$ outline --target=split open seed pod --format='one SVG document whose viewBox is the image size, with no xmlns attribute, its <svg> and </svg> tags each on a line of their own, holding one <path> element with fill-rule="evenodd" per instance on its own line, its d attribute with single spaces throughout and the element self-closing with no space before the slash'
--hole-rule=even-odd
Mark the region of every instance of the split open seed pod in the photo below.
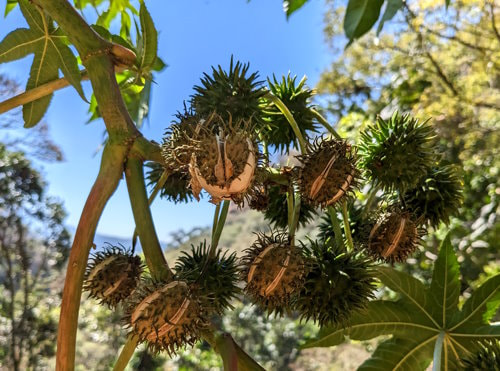
<svg viewBox="0 0 500 371">
<path fill-rule="evenodd" d="M 140 342 L 147 342 L 148 347 L 154 352 L 165 351 L 170 355 L 175 354 L 178 349 L 186 345 L 192 345 L 199 339 L 200 331 L 207 322 L 206 315 L 199 299 L 191 291 L 186 282 L 177 280 L 167 283 L 148 280 L 132 295 L 128 301 L 124 320 L 134 335 L 138 337 Z"/>
<path fill-rule="evenodd" d="M 342 140 L 321 138 L 316 140 L 307 154 L 298 157 L 302 164 L 299 171 L 298 180 L 301 193 L 312 205 L 324 207 L 336 204 L 348 196 L 357 187 L 359 178 L 359 173 L 356 167 L 356 157 L 354 151 L 351 146 Z"/>
<path fill-rule="evenodd" d="M 306 271 L 305 261 L 299 248 L 291 245 L 287 234 L 283 233 L 273 233 L 269 235 L 257 234 L 257 240 L 249 249 L 245 250 L 245 254 L 242 258 L 242 279 L 246 282 L 245 291 L 248 296 L 256 303 L 265 309 L 270 313 L 274 312 L 281 314 L 288 311 L 292 296 L 300 290 Z"/>
<path fill-rule="evenodd" d="M 197 138 L 197 147 L 191 158 L 189 166 L 189 172 L 191 179 L 190 184 L 194 195 L 197 199 L 202 189 L 211 195 L 211 202 L 218 203 L 222 200 L 232 200 L 240 204 L 252 185 L 258 165 L 259 158 L 258 147 L 250 130 L 233 130 L 231 120 L 223 126 L 219 126 L 215 129 L 206 125 L 200 129 L 200 133 Z M 247 122 L 244 127 L 249 127 Z"/>
<path fill-rule="evenodd" d="M 92 256 L 86 271 L 83 289 L 89 292 L 89 296 L 94 298 L 107 305 L 111 308 L 115 307 L 130 295 L 137 286 L 143 269 L 143 265 L 141 261 L 140 257 L 132 255 L 131 253 L 120 247 L 109 245 L 105 250 L 97 252 Z"/>
<path fill-rule="evenodd" d="M 367 253 L 376 259 L 393 264 L 396 262 L 404 262 L 417 248 L 423 233 L 423 230 L 419 226 L 413 214 L 398 207 L 392 207 L 386 212 L 381 214 L 375 222 L 370 224 L 370 230 L 368 234 L 367 239 L 364 243 Z"/>
</svg>

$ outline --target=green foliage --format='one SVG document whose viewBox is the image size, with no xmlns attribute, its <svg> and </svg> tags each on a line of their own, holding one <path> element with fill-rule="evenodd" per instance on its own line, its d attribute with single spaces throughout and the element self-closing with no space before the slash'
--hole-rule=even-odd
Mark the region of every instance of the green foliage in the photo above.
<svg viewBox="0 0 500 371">
<path fill-rule="evenodd" d="M 30 54 L 34 55 L 26 90 L 34 89 L 43 84 L 58 78 L 58 71 L 61 70 L 65 77 L 71 83 L 85 101 L 85 98 L 80 82 L 81 78 L 76 57 L 68 46 L 67 39 L 59 28 L 55 27 L 52 20 L 36 5 L 26 0 L 21 0 L 19 4 L 30 29 L 19 28 L 8 34 L 0 43 L 0 64 L 22 58 Z M 24 127 L 31 127 L 37 124 L 46 112 L 52 97 L 52 93 L 23 106 Z"/>
<path fill-rule="evenodd" d="M 345 34 L 351 42 L 360 37 L 370 30 L 376 22 L 379 16 L 381 8 L 385 0 L 349 0 L 346 10 L 344 21 L 344 28 Z"/>
<path fill-rule="evenodd" d="M 386 120 L 379 117 L 375 126 L 370 126 L 361 133 L 361 142 L 359 148 L 361 167 L 365 170 L 368 177 L 387 191 L 399 190 L 401 192 L 415 187 L 420 179 L 428 170 L 434 161 L 435 155 L 432 145 L 435 134 L 431 126 L 426 122 L 420 122 L 408 115 L 402 115 L 396 112 L 390 119 Z"/>
<path fill-rule="evenodd" d="M 281 100 L 291 112 L 299 127 L 301 133 L 306 140 L 309 136 L 310 132 L 313 133 L 317 131 L 317 125 L 316 117 L 311 110 L 313 106 L 311 101 L 314 94 L 312 90 L 305 85 L 306 81 L 305 75 L 296 85 L 297 76 L 293 77 L 289 74 L 278 81 L 274 75 L 272 81 L 268 78 L 268 83 L 270 92 Z M 298 139 L 295 134 L 285 116 L 274 104 L 264 103 L 262 107 L 263 118 L 267 125 L 264 128 L 261 133 L 261 138 L 264 142 L 282 152 L 288 152 L 292 143 L 297 149 L 298 145 Z"/>
<path fill-rule="evenodd" d="M 397 301 L 380 300 L 370 302 L 365 309 L 357 312 L 350 319 L 347 327 L 337 326 L 322 329 L 317 338 L 306 343 L 306 347 L 338 345 L 344 341 L 346 336 L 354 340 L 365 340 L 384 335 L 392 335 L 392 338 L 381 343 L 370 359 L 361 366 L 359 370 L 400 368 L 411 370 L 422 370 L 431 362 L 436 341 L 440 333 L 444 333 L 444 350 L 441 354 L 443 369 L 448 370 L 458 369 L 461 359 L 480 349 L 480 340 L 500 338 L 500 326 L 489 324 L 485 314 L 495 312 L 500 304 L 500 275 L 492 277 L 476 290 L 472 296 L 466 300 L 461 310 L 457 307 L 460 293 L 459 267 L 454 250 L 448 236 L 442 243 L 440 252 L 435 264 L 432 282 L 429 287 L 409 275 L 390 268 L 379 268 L 379 277 L 383 284 L 401 296 Z"/>
</svg>

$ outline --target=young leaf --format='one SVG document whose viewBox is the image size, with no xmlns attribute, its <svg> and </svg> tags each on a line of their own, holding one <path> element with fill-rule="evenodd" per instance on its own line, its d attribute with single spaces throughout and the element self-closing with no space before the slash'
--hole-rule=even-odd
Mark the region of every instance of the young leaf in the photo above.
<svg viewBox="0 0 500 371">
<path fill-rule="evenodd" d="M 142 42 L 142 48 L 141 53 L 139 57 L 139 66 L 140 70 L 151 70 L 155 64 L 157 56 L 157 46 L 158 48 L 157 32 L 152 19 L 144 3 L 145 2 L 141 2 L 140 11 L 140 19 Z"/>
<path fill-rule="evenodd" d="M 475 291 L 464 305 L 462 311 L 458 310 L 459 289 L 457 260 L 448 237 L 442 243 L 438 259 L 435 264 L 433 278 L 430 287 L 426 287 L 421 282 L 407 274 L 385 267 L 380 268 L 380 280 L 387 286 L 398 293 L 402 294 L 402 298 L 396 302 L 383 300 L 370 303 L 365 311 L 354 314 L 345 328 L 329 328 L 321 330 L 317 338 L 306 343 L 304 347 L 329 346 L 340 344 L 346 336 L 356 340 L 364 340 L 383 335 L 392 335 L 392 338 L 380 344 L 370 359 L 361 365 L 359 370 L 424 370 L 432 360 L 435 345 L 440 333 L 442 333 L 441 370 L 449 371 L 460 369 L 461 360 L 480 348 L 480 341 L 487 339 L 500 339 L 500 325 L 490 325 L 487 321 L 492 318 L 500 304 L 500 275 L 491 278 Z"/>
<path fill-rule="evenodd" d="M 283 8 L 286 13 L 287 18 L 289 18 L 292 13 L 293 13 L 302 7 L 308 0 L 284 0 L 283 3 Z"/>
<path fill-rule="evenodd" d="M 395 15 L 403 6 L 403 0 L 387 0 L 387 4 L 383 15 L 380 21 L 376 32 L 377 36 L 379 35 L 383 27 L 385 22 L 390 21 Z"/>
<path fill-rule="evenodd" d="M 19 4 L 22 12 L 30 28 L 26 29 L 18 29 L 8 34 L 0 44 L 0 63 L 6 62 L 21 58 L 29 54 L 35 53 L 26 89 L 30 90 L 43 84 L 58 78 L 58 69 L 62 71 L 67 80 L 72 84 L 83 99 L 85 98 L 80 82 L 81 77 L 76 58 L 65 42 L 65 38 L 58 29 L 54 29 L 53 22 L 39 8 L 25 0 L 21 0 Z M 23 106 L 23 116 L 25 123 L 25 127 L 32 127 L 41 120 L 49 105 L 52 95 L 51 94 Z"/>
<path fill-rule="evenodd" d="M 344 31 L 350 42 L 360 37 L 370 30 L 377 20 L 380 14 L 380 11 L 383 4 L 384 0 L 349 0 L 344 19 Z"/>
<path fill-rule="evenodd" d="M 460 293 L 459 267 L 455 253 L 451 244 L 449 234 L 442 243 L 439 254 L 434 266 L 433 275 L 430 288 L 431 294 L 435 301 L 435 306 L 441 314 L 440 318 L 437 318 L 438 322 L 444 326 L 446 326 L 446 319 L 447 313 L 451 313 L 457 307 Z"/>
</svg>

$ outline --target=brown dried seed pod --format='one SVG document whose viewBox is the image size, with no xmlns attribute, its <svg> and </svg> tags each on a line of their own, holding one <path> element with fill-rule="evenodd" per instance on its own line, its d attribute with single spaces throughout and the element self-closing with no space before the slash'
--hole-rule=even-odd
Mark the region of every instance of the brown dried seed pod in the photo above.
<svg viewBox="0 0 500 371">
<path fill-rule="evenodd" d="M 147 281 L 128 299 L 124 320 L 131 329 L 132 333 L 138 337 L 140 342 L 147 342 L 148 347 L 154 352 L 166 351 L 170 355 L 175 354 L 178 349 L 186 345 L 193 345 L 200 337 L 199 331 L 207 323 L 206 315 L 200 300 L 191 291 L 187 283 L 183 281 L 174 281 L 167 283 Z"/>
<path fill-rule="evenodd" d="M 297 156 L 303 165 L 300 168 L 298 177 L 300 190 L 302 194 L 312 205 L 324 207 L 335 204 L 348 196 L 357 187 L 359 178 L 359 172 L 356 167 L 356 157 L 354 151 L 347 142 L 335 139 L 324 139 L 322 138 L 315 141 L 310 151 L 305 155 Z"/>
<path fill-rule="evenodd" d="M 294 246 L 291 246 L 287 234 L 283 233 L 272 233 L 271 235 L 259 234 L 257 240 L 249 249 L 245 250 L 245 254 L 242 258 L 242 278 L 246 283 L 245 290 L 246 294 L 250 296 L 253 301 L 263 307 L 270 313 L 274 312 L 282 314 L 288 310 L 292 296 L 297 293 L 302 286 L 306 269 L 305 262 L 300 249 Z"/>
<path fill-rule="evenodd" d="M 231 121 L 222 130 L 220 125 L 216 132 L 208 127 L 203 127 L 198 135 L 196 149 L 191 158 L 189 166 L 189 171 L 191 178 L 191 187 L 196 199 L 203 188 L 211 195 L 211 202 L 218 203 L 222 200 L 231 200 L 241 203 L 245 195 L 250 189 L 254 179 L 259 160 L 258 147 L 252 138 L 250 131 L 242 130 L 233 130 Z M 245 126 L 250 127 L 246 123 L 237 127 Z"/>
<path fill-rule="evenodd" d="M 371 224 L 370 230 L 367 239 L 364 244 L 368 253 L 376 259 L 393 264 L 396 262 L 404 262 L 417 248 L 423 232 L 411 213 L 397 208 L 391 208 L 388 212 L 384 213 L 378 218 L 376 222 Z"/>
<path fill-rule="evenodd" d="M 129 296 L 137 286 L 144 267 L 139 256 L 134 256 L 129 252 L 122 248 L 110 245 L 105 250 L 95 253 L 92 257 L 86 271 L 83 289 L 89 292 L 89 296 L 97 299 L 112 308 Z"/>
</svg>

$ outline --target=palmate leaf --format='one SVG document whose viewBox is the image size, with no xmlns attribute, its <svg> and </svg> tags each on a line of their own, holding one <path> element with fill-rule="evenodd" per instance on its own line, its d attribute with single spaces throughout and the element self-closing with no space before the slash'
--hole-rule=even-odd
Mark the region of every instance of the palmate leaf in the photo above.
<svg viewBox="0 0 500 371">
<path fill-rule="evenodd" d="M 322 329 L 316 339 L 308 341 L 303 347 L 332 346 L 342 343 L 347 337 L 356 340 L 366 340 L 382 335 L 393 335 L 390 339 L 381 343 L 373 354 L 371 358 L 361 365 L 359 370 L 425 370 L 436 354 L 437 361 L 441 353 L 440 370 L 456 370 L 461 368 L 461 360 L 480 350 L 480 341 L 487 339 L 500 339 L 500 325 L 491 325 L 487 322 L 494 316 L 500 305 L 500 275 L 492 277 L 476 290 L 464 304 L 460 311 L 458 307 L 460 288 L 458 263 L 450 240 L 447 236 L 441 246 L 439 255 L 435 263 L 432 281 L 428 287 L 410 275 L 391 268 L 381 267 L 379 277 L 382 283 L 402 296 L 396 302 L 384 300 L 374 301 L 367 306 L 366 310 L 355 313 L 349 321 L 347 327 L 335 327 Z"/>
<path fill-rule="evenodd" d="M 0 44 L 0 63 L 6 62 L 22 58 L 29 54 L 35 54 L 31 68 L 26 91 L 58 78 L 58 71 L 61 70 L 66 79 L 72 84 L 83 99 L 85 98 L 80 82 L 81 77 L 76 58 L 66 43 L 66 39 L 59 29 L 54 28 L 52 20 L 40 9 L 26 0 L 22 0 L 18 3 L 30 29 L 20 28 L 15 30 L 8 34 Z M 52 98 L 51 94 L 23 106 L 23 116 L 25 123 L 24 127 L 31 127 L 37 124 L 46 112 Z"/>
<path fill-rule="evenodd" d="M 154 66 L 157 58 L 158 38 L 157 31 L 151 16 L 143 2 L 141 2 L 140 11 L 140 16 L 141 34 L 140 43 L 138 63 L 139 70 L 143 70 L 150 71 Z"/>
<path fill-rule="evenodd" d="M 385 0 L 349 0 L 344 19 L 344 30 L 345 34 L 350 41 L 350 42 L 360 37 L 370 30 L 379 17 L 381 8 Z"/>
</svg>

